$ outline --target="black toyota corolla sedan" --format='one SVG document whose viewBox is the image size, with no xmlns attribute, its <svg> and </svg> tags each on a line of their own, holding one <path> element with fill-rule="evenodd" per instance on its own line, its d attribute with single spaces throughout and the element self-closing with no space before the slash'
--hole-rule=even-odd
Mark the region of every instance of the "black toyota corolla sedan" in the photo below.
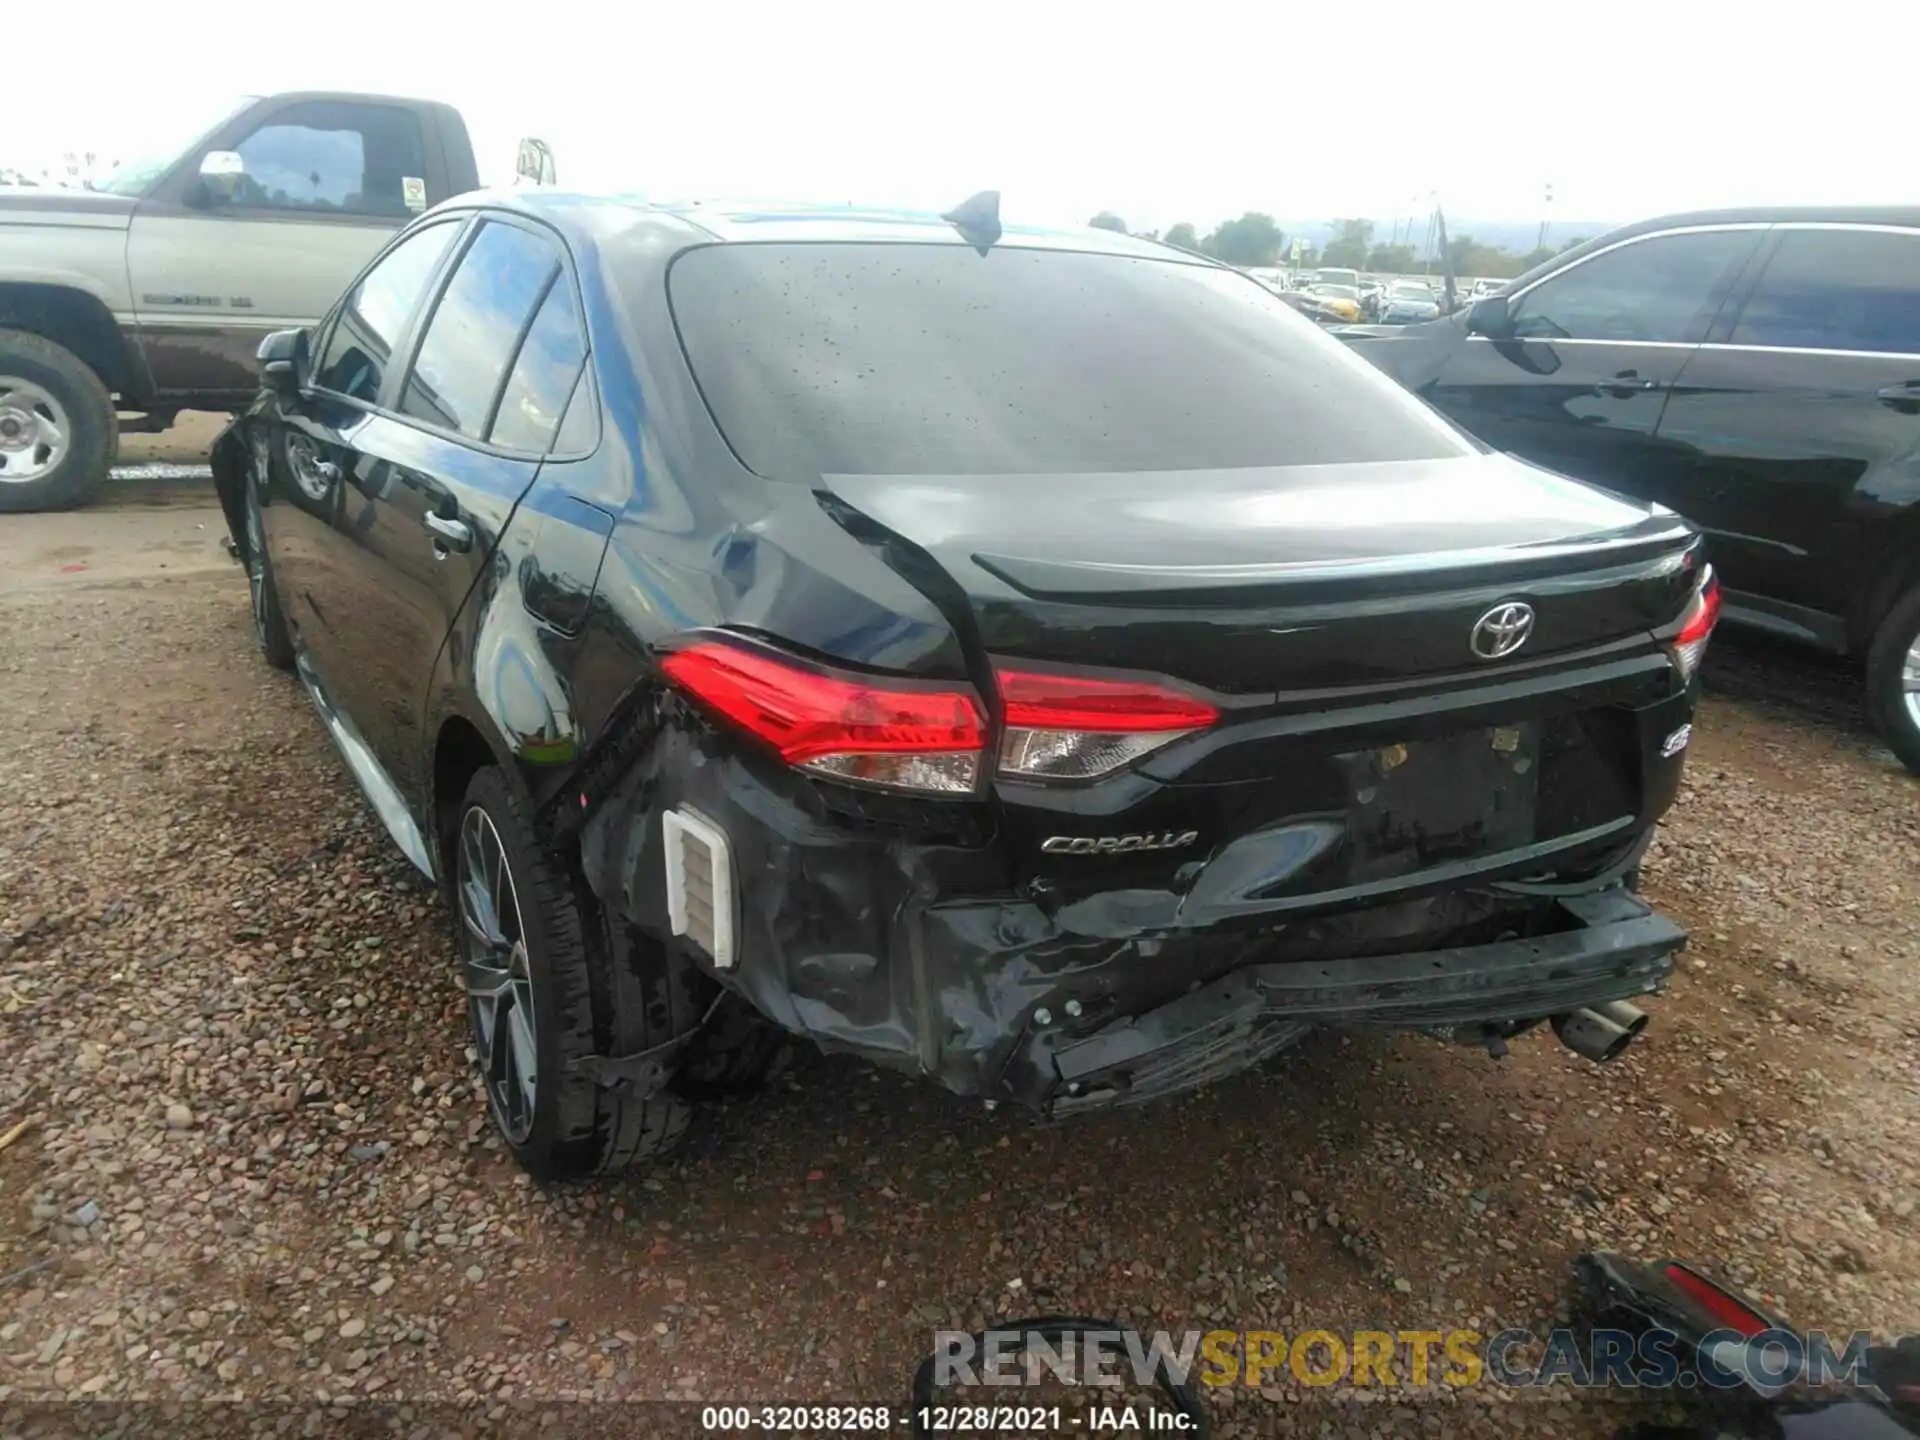
<svg viewBox="0 0 1920 1440">
<path fill-rule="evenodd" d="M 654 1154 L 683 1128 L 688 1098 L 750 1081 L 792 1035 L 1048 1115 L 1170 1094 L 1262 1061 L 1320 1024 L 1418 1029 L 1492 1050 L 1543 1020 L 1578 1053 L 1610 1059 L 1646 1021 L 1631 1000 L 1662 985 L 1685 936 L 1634 896 L 1639 854 L 1677 788 L 1718 590 L 1684 521 L 1487 451 L 1247 277 L 1184 252 L 1097 230 L 1002 227 L 991 195 L 939 215 L 672 207 L 534 192 L 469 196 L 422 216 L 370 265 L 321 325 L 268 340 L 263 393 L 218 443 L 214 463 L 268 661 L 297 671 L 373 808 L 452 911 L 476 1049 L 496 1123 L 521 1163 L 546 1176 L 606 1171 Z"/>
</svg>

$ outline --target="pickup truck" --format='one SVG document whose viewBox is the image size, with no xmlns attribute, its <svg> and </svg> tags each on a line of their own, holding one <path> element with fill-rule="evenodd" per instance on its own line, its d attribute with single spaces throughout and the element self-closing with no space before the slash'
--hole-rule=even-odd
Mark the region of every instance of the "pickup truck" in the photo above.
<svg viewBox="0 0 1920 1440">
<path fill-rule="evenodd" d="M 107 474 L 122 430 L 164 431 L 182 409 L 238 411 L 257 391 L 256 348 L 273 331 L 315 323 L 392 233 L 433 203 L 479 187 L 473 148 L 460 113 L 445 103 L 352 93 L 298 92 L 234 101 L 196 124 L 191 141 L 123 164 L 92 190 L 0 186 L 0 513 L 70 508 L 87 502 Z M 551 152 L 531 139 L 521 145 L 521 175 L 551 179 Z"/>
</svg>

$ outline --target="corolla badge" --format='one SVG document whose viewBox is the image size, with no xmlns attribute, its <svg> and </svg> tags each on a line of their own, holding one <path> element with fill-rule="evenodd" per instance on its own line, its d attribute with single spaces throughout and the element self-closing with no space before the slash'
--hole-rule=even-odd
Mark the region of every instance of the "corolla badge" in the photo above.
<svg viewBox="0 0 1920 1440">
<path fill-rule="evenodd" d="M 1524 645 L 1531 634 L 1535 623 L 1535 611 L 1526 602 L 1506 602 L 1492 608 L 1475 623 L 1470 635 L 1470 648 L 1477 657 L 1490 660 L 1511 655 Z"/>
<path fill-rule="evenodd" d="M 1136 834 L 1113 836 L 1051 836 L 1043 841 L 1041 848 L 1044 853 L 1110 855 L 1183 848 L 1198 840 L 1198 831 L 1188 830 L 1179 832 L 1170 831 L 1156 834 Z"/>
</svg>

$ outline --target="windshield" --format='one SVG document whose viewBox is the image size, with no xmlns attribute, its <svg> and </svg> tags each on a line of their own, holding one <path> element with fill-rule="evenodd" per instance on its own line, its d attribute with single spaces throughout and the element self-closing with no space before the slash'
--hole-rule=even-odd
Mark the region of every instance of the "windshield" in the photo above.
<svg viewBox="0 0 1920 1440">
<path fill-rule="evenodd" d="M 120 160 L 110 175 L 92 185 L 97 191 L 131 197 L 141 196 L 177 162 L 188 148 L 251 101 L 249 97 L 228 96 L 211 99 L 154 117 L 140 141 L 129 148 L 128 158 Z"/>
<path fill-rule="evenodd" d="M 1323 283 L 1343 286 L 1358 287 L 1359 279 L 1357 272 L 1349 270 L 1322 270 L 1317 273 L 1317 278 Z"/>
<path fill-rule="evenodd" d="M 1352 286 L 1322 282 L 1318 282 L 1311 287 L 1312 293 L 1324 297 L 1354 300 L 1358 298 L 1359 291 Z"/>
<path fill-rule="evenodd" d="M 1391 286 L 1389 292 L 1392 297 L 1421 300 L 1432 300 L 1432 292 L 1427 286 L 1414 282 L 1398 282 Z"/>
<path fill-rule="evenodd" d="M 816 480 L 823 475 L 1023 475 L 1204 469 L 1437 458 L 1465 453 L 1458 436 L 1364 361 L 1310 324 L 1258 282 L 1217 267 L 1105 254 L 996 246 L 984 257 L 965 245 L 760 242 L 703 247 L 681 254 L 669 272 L 669 298 L 688 362 L 720 430 L 747 468 L 773 478 Z"/>
</svg>

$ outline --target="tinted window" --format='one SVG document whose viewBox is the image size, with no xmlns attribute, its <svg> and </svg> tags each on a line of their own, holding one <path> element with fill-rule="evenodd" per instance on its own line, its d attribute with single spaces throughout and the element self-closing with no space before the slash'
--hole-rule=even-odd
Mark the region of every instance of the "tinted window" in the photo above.
<svg viewBox="0 0 1920 1440">
<path fill-rule="evenodd" d="M 718 425 L 744 463 L 762 475 L 1040 473 L 1198 469 L 1426 458 L 1465 453 L 1465 443 L 1430 412 L 1258 284 L 1233 272 L 1171 261 L 1002 247 L 982 256 L 960 244 L 746 244 L 689 250 L 670 269 L 670 297 L 689 360 Z"/>
<path fill-rule="evenodd" d="M 529 317 L 559 267 L 556 245 L 537 234 L 508 224 L 485 224 L 459 261 L 428 322 L 402 400 L 401 411 L 431 424 L 476 439 L 483 438 L 495 399 Z"/>
<path fill-rule="evenodd" d="M 489 438 L 496 445 L 534 452 L 547 452 L 578 375 L 586 350 L 574 301 L 573 288 L 564 272 L 557 275 L 528 332 L 506 383 Z"/>
<path fill-rule="evenodd" d="M 1630 243 L 1591 259 L 1526 291 L 1513 305 L 1514 333 L 1524 338 L 1673 342 L 1693 342 L 1701 339 L 1736 264 L 1753 248 L 1759 231 L 1712 231 L 1663 236 Z"/>
<path fill-rule="evenodd" d="M 1886 231 L 1784 231 L 1777 249 L 1742 313 L 1730 340 L 1738 344 L 1920 354 L 1920 236 Z"/>
<path fill-rule="evenodd" d="M 313 380 L 317 386 L 371 403 L 377 398 L 388 360 L 403 328 L 421 301 L 429 280 L 460 226 L 458 221 L 430 225 L 404 238 L 363 277 L 341 307 Z"/>
<path fill-rule="evenodd" d="M 314 102 L 286 107 L 236 146 L 245 168 L 232 197 L 235 204 L 251 207 L 401 217 L 425 208 L 425 175 L 421 129 L 413 113 L 391 106 Z"/>
</svg>

